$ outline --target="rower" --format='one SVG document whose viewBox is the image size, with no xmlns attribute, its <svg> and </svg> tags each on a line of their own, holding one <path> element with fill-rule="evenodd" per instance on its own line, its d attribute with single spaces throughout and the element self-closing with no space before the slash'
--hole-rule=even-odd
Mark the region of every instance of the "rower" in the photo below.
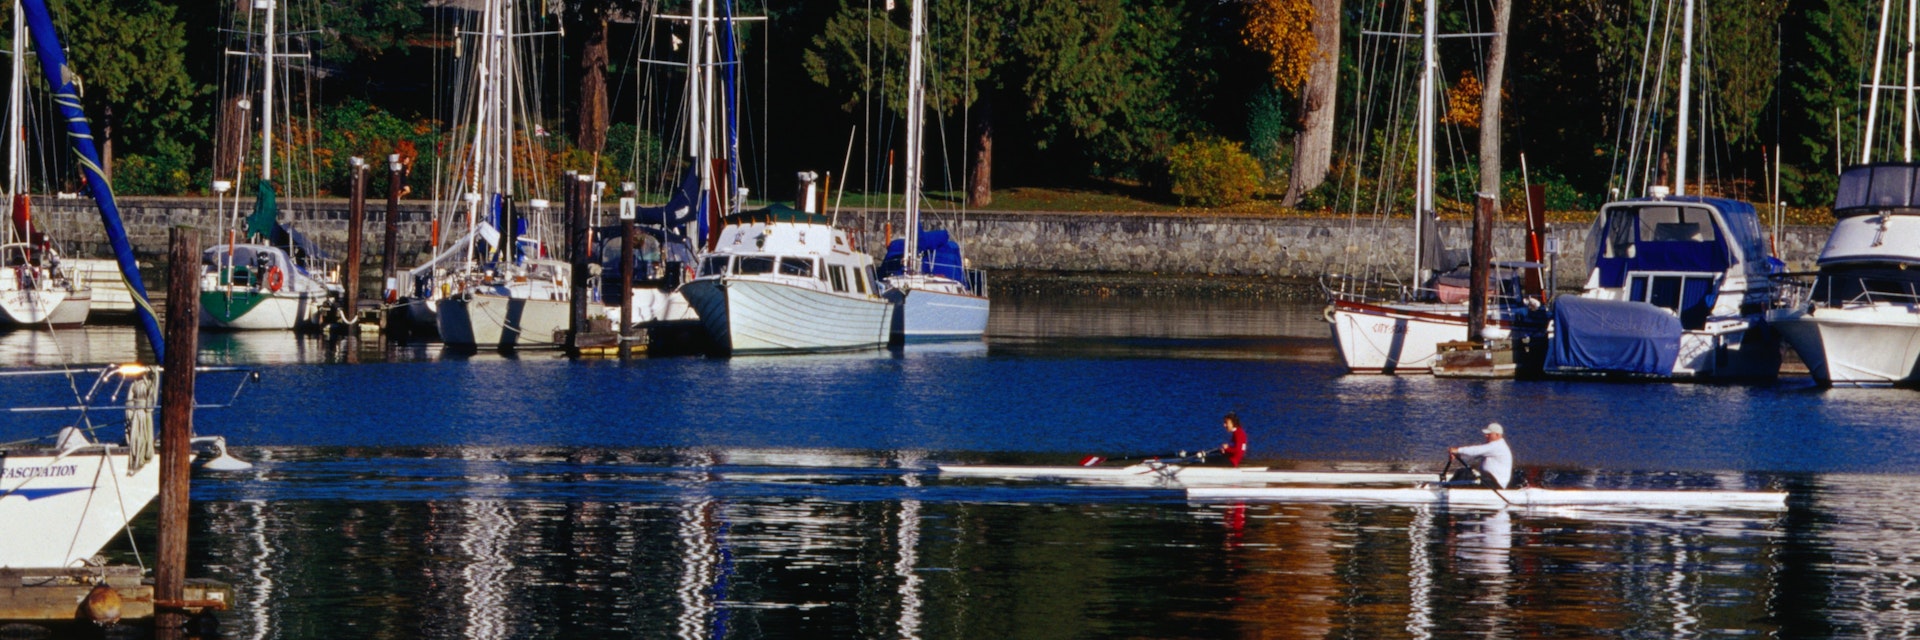
<svg viewBox="0 0 1920 640">
<path fill-rule="evenodd" d="M 1247 436 L 1236 413 L 1231 411 L 1223 418 L 1223 426 L 1229 434 L 1229 441 L 1219 446 L 1219 451 L 1226 456 L 1226 461 L 1235 467 L 1239 467 L 1245 455 L 1247 447 Z"/>
<path fill-rule="evenodd" d="M 1473 475 L 1478 475 L 1478 482 L 1458 476 L 1450 484 L 1481 484 L 1494 489 L 1505 489 L 1508 485 L 1513 464 L 1512 452 L 1504 439 L 1504 427 L 1494 421 L 1481 430 L 1486 439 L 1484 444 L 1449 448 L 1449 453 L 1464 466 L 1463 473 L 1470 469 Z"/>
</svg>

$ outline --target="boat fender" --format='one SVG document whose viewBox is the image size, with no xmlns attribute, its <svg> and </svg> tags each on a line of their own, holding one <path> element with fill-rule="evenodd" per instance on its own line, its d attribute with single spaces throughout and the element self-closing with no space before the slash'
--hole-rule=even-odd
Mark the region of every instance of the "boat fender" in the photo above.
<svg viewBox="0 0 1920 640">
<path fill-rule="evenodd" d="M 1334 314 L 1334 305 L 1328 305 L 1323 310 L 1323 319 L 1330 324 L 1335 323 L 1333 312 Z"/>
<path fill-rule="evenodd" d="M 277 292 L 281 290 L 285 283 L 285 274 L 278 266 L 268 268 L 266 276 L 266 285 L 270 291 Z"/>
<path fill-rule="evenodd" d="M 119 592 L 112 587 L 103 583 L 94 586 L 85 599 L 85 612 L 89 619 L 98 624 L 109 625 L 119 622 L 122 616 L 123 598 Z"/>
</svg>

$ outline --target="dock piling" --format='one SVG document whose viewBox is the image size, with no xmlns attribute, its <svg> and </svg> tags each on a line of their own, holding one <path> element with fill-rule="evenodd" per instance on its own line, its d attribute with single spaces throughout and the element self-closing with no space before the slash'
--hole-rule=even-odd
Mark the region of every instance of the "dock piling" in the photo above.
<svg viewBox="0 0 1920 640">
<path fill-rule="evenodd" d="M 154 625 L 159 638 L 178 637 L 188 618 L 179 605 L 185 600 L 185 572 L 187 545 L 192 424 L 199 310 L 199 232 L 191 227 L 173 227 L 171 235 L 165 337 L 167 343 L 161 381 L 161 437 L 159 441 L 160 491 L 158 498 L 160 511 L 154 594 Z"/>
</svg>

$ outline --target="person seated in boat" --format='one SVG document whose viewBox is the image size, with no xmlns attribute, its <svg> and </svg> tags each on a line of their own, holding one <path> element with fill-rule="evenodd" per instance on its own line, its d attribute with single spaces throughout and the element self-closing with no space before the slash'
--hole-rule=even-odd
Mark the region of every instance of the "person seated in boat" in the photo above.
<svg viewBox="0 0 1920 640">
<path fill-rule="evenodd" d="M 1512 452 L 1504 439 L 1504 427 L 1494 421 L 1481 430 L 1486 439 L 1483 444 L 1449 448 L 1449 454 L 1463 465 L 1462 475 L 1457 475 L 1447 484 L 1479 484 L 1495 489 L 1506 489 L 1510 481 L 1513 462 Z M 1478 475 L 1478 482 L 1471 478 Z"/>
<path fill-rule="evenodd" d="M 1236 413 L 1231 411 L 1223 418 L 1223 426 L 1229 434 L 1229 441 L 1220 445 L 1218 450 L 1233 467 L 1239 467 L 1245 455 L 1247 447 L 1247 436 Z"/>
</svg>

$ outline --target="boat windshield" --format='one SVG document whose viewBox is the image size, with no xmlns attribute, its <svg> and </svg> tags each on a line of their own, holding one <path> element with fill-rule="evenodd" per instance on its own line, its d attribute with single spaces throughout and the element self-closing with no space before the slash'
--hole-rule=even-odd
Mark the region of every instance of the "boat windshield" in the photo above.
<svg viewBox="0 0 1920 640">
<path fill-rule="evenodd" d="M 811 258 L 799 257 L 782 257 L 779 262 L 780 275 L 807 277 L 812 277 L 814 270 L 814 262 Z"/>
<path fill-rule="evenodd" d="M 726 275 L 730 256 L 720 255 L 722 256 L 711 256 L 707 257 L 702 261 L 699 276 L 717 276 Z"/>
<path fill-rule="evenodd" d="M 770 256 L 740 256 L 736 261 L 733 273 L 737 275 L 751 275 L 773 273 L 775 265 L 775 258 Z"/>
</svg>

